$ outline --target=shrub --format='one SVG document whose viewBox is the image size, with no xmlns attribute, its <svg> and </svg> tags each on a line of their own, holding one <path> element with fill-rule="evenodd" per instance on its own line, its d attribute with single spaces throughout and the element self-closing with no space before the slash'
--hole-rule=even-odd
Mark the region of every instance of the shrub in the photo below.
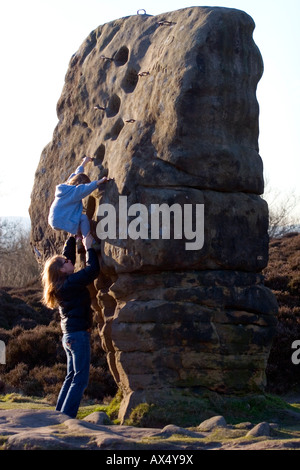
<svg viewBox="0 0 300 470">
<path fill-rule="evenodd" d="M 24 286 L 36 279 L 39 275 L 39 267 L 36 261 L 30 242 L 30 230 L 26 228 L 17 220 L 0 217 L 0 252 L 1 258 L 0 285 L 3 286 L 12 286 L 17 287 Z"/>
<path fill-rule="evenodd" d="M 30 371 L 29 376 L 29 380 L 27 386 L 27 391 L 23 392 L 30 395 L 41 396 L 50 396 L 54 395 L 57 397 L 65 377 L 66 373 L 66 364 L 56 363 L 52 367 L 44 366 L 39 366 L 35 367 Z M 32 390 L 32 393 L 29 393 L 29 386 Z"/>
<path fill-rule="evenodd" d="M 87 388 L 85 392 L 85 396 L 91 399 L 97 399 L 102 401 L 107 395 L 112 395 L 115 393 L 116 387 L 115 383 L 111 375 L 108 370 L 101 367 L 96 367 L 92 364 L 90 368 L 90 374 L 89 383 Z"/>
<path fill-rule="evenodd" d="M 8 368 L 12 368 L 19 363 L 25 363 L 30 369 L 40 365 L 54 365 L 57 361 L 57 354 L 60 342 L 60 334 L 59 327 L 53 324 L 49 326 L 45 326 L 41 325 L 31 330 L 25 330 L 20 334 L 18 334 L 18 340 L 16 341 L 13 335 L 7 346 L 7 351 L 6 355 Z"/>
<path fill-rule="evenodd" d="M 25 363 L 21 362 L 20 363 L 15 365 L 11 370 L 4 375 L 4 379 L 6 387 L 7 389 L 7 385 L 11 388 L 17 389 L 15 390 L 17 391 L 21 391 L 26 380 L 28 376 L 28 367 Z"/>
<path fill-rule="evenodd" d="M 294 365 L 291 359 L 293 351 L 291 347 L 293 342 L 300 339 L 300 295 L 299 290 L 300 284 L 299 271 L 300 257 L 299 253 L 300 247 L 300 235 L 294 232 L 279 239 L 270 240 L 269 263 L 264 273 L 266 285 L 273 291 L 277 299 L 279 307 L 277 333 L 274 339 L 270 354 L 266 371 L 267 379 L 267 390 L 273 393 L 280 394 L 284 394 L 290 391 L 300 391 L 300 386 L 299 365 Z"/>
<path fill-rule="evenodd" d="M 0 329 L 0 339 L 6 343 L 6 365 L 1 366 L 1 392 L 15 392 L 31 395 L 49 397 L 52 402 L 56 399 L 66 374 L 66 355 L 61 342 L 62 335 L 60 325 L 53 321 L 48 326 L 40 325 L 29 331 L 18 325 L 11 330 Z M 91 343 L 92 347 L 90 377 L 89 384 L 85 393 L 85 397 L 102 401 L 104 397 L 115 395 L 116 385 L 108 369 L 105 355 L 101 347 L 99 335 L 96 327 L 92 334 Z"/>
</svg>

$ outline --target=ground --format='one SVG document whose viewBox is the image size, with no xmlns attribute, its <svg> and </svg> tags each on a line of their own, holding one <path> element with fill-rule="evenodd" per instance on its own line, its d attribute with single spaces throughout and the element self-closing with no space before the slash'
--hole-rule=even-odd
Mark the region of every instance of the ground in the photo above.
<svg viewBox="0 0 300 470">
<path fill-rule="evenodd" d="M 110 424 L 103 424 L 103 412 L 95 411 L 95 405 L 85 405 L 80 408 L 77 419 L 71 419 L 67 416 L 54 410 L 53 406 L 48 405 L 45 401 L 31 397 L 13 396 L 0 396 L 0 449 L 5 450 L 99 450 L 118 452 L 123 451 L 167 451 L 175 453 L 179 451 L 187 451 L 196 452 L 200 450 L 285 450 L 300 449 L 300 407 L 298 403 L 290 405 L 273 397 L 273 403 L 269 396 L 269 408 L 276 402 L 277 410 L 273 407 L 273 421 L 257 423 L 247 421 L 231 424 L 226 420 L 224 426 L 215 425 L 209 430 L 202 426 L 182 427 L 172 424 L 163 427 L 142 427 L 113 424 L 107 417 L 105 422 Z"/>
</svg>

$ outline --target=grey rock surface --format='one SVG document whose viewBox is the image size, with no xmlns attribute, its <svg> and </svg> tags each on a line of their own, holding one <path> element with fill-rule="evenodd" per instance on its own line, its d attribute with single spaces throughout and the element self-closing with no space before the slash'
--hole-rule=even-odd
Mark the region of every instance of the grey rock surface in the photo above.
<svg viewBox="0 0 300 470">
<path fill-rule="evenodd" d="M 111 233 L 101 243 L 102 273 L 91 290 L 102 342 L 112 374 L 124 397 L 119 419 L 124 420 L 134 405 L 147 396 L 150 403 L 163 391 L 180 387 L 203 387 L 226 393 L 255 391 L 264 389 L 266 363 L 275 331 L 277 306 L 275 298 L 265 286 L 261 272 L 268 262 L 268 208 L 261 196 L 263 189 L 263 165 L 258 151 L 259 115 L 256 88 L 263 71 L 262 57 L 252 38 L 254 22 L 250 16 L 239 10 L 215 7 L 191 7 L 157 16 L 137 15 L 119 19 L 98 27 L 91 33 L 71 59 L 57 108 L 58 122 L 51 141 L 44 149 L 36 172 L 31 202 L 32 241 L 44 258 L 61 250 L 66 235 L 53 231 L 47 224 L 48 211 L 54 195 L 55 185 L 66 180 L 85 154 L 95 158 L 88 173 L 92 180 L 107 175 L 112 178 L 104 192 L 95 191 L 85 202 L 86 211 L 101 234 L 99 207 L 109 204 L 115 208 L 117 221 L 116 238 Z M 171 230 L 169 237 L 163 238 L 165 226 L 161 226 L 158 238 L 151 238 L 150 228 L 154 204 L 178 207 L 184 216 L 186 207 L 204 206 L 204 223 L 199 225 L 199 241 L 195 230 L 194 240 L 189 239 L 190 232 L 182 231 L 178 239 Z M 121 200 L 133 211 L 123 219 L 129 233 L 120 232 L 122 207 Z M 139 219 L 134 204 L 144 205 L 148 219 Z M 197 249 L 186 249 L 191 240 L 199 242 Z M 201 221 L 200 215 L 194 223 Z"/>
</svg>

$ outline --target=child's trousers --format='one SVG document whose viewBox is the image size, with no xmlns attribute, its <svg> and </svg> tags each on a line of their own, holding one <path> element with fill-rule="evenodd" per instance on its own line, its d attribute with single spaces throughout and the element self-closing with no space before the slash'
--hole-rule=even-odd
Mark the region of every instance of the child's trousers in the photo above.
<svg viewBox="0 0 300 470">
<path fill-rule="evenodd" d="M 87 215 L 82 213 L 80 221 L 80 230 L 83 237 L 86 237 L 90 231 L 90 223 L 88 218 Z"/>
</svg>

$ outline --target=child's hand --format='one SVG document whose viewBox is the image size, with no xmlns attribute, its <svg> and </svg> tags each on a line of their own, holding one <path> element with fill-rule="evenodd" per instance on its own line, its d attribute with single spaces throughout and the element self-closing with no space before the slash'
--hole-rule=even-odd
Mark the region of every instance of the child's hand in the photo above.
<svg viewBox="0 0 300 470">
<path fill-rule="evenodd" d="M 107 182 L 111 180 L 111 178 L 105 177 L 104 177 L 98 181 L 97 184 L 99 187 L 100 185 L 101 184 Z"/>
<path fill-rule="evenodd" d="M 84 165 L 94 160 L 92 158 L 88 156 L 84 156 L 83 159 L 83 160 L 82 164 Z"/>
</svg>

